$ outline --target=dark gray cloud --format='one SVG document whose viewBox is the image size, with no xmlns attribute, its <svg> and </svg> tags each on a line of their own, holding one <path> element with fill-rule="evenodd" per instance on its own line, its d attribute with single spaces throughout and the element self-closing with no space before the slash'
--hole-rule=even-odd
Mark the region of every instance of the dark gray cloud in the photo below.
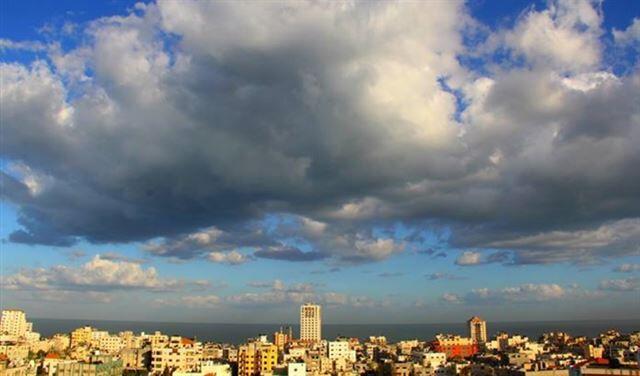
<svg viewBox="0 0 640 376">
<path fill-rule="evenodd" d="M 292 261 L 296 262 L 303 261 L 313 261 L 325 259 L 329 255 L 312 251 L 304 252 L 298 248 L 292 247 L 270 247 L 270 248 L 258 250 L 254 254 L 255 257 L 268 259 Z"/>
<path fill-rule="evenodd" d="M 393 278 L 402 276 L 405 274 L 402 272 L 385 272 L 381 273 L 377 276 L 384 278 Z"/>
<path fill-rule="evenodd" d="M 305 3 L 269 3 L 248 7 L 240 3 L 161 2 L 129 16 L 94 21 L 83 31 L 84 43 L 69 51 L 49 48 L 49 62 L 2 65 L 2 155 L 10 164 L 2 174 L 2 198 L 16 204 L 21 228 L 8 237 L 12 242 L 69 246 L 83 239 L 94 243 L 144 241 L 147 253 L 186 260 L 214 253 L 220 261 L 230 252 L 246 262 L 237 249 L 247 247 L 255 257 L 295 261 L 331 260 L 347 264 L 382 260 L 429 239 L 424 237 L 397 239 L 373 231 L 400 221 L 411 229 L 448 232 L 437 244 L 462 249 L 479 249 L 481 263 L 526 264 L 560 262 L 595 262 L 604 258 L 638 255 L 640 203 L 640 77 L 637 70 L 621 77 L 597 69 L 599 14 L 594 9 L 583 33 L 575 27 L 577 21 L 554 23 L 554 30 L 570 48 L 576 39 L 591 47 L 571 68 L 562 49 L 548 48 L 543 40 L 534 48 L 519 43 L 538 21 L 566 15 L 532 11 L 511 30 L 497 32 L 513 53 L 525 59 L 525 67 L 491 70 L 491 76 L 481 77 L 458 64 L 458 57 L 477 52 L 464 48 L 461 28 L 473 26 L 461 2 L 429 3 L 429 13 L 419 9 L 426 4 L 361 3 L 345 6 Z M 268 232 L 269 215 L 289 215 L 299 219 L 297 225 Z M 456 107 L 457 97 L 439 83 L 443 79 L 463 97 L 465 107 Z M 168 34 L 176 43 L 163 43 Z"/>
<path fill-rule="evenodd" d="M 454 275 L 449 273 L 435 272 L 436 273 L 432 273 L 425 275 L 427 279 L 432 281 L 441 280 L 461 280 L 465 278 L 460 276 Z"/>
</svg>

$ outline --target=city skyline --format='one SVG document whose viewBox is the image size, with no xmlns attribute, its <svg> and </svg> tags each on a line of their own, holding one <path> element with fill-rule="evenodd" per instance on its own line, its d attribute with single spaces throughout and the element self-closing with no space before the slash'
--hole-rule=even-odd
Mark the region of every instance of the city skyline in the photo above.
<svg viewBox="0 0 640 376">
<path fill-rule="evenodd" d="M 77 326 L 66 331 L 59 327 L 52 334 L 40 335 L 22 310 L 2 310 L 0 322 L 0 372 L 5 376 L 74 376 L 83 375 L 118 376 L 146 375 L 155 376 L 345 376 L 368 375 L 411 376 L 611 376 L 637 376 L 640 371 L 640 331 L 625 332 L 612 328 L 586 335 L 540 327 L 543 331 L 532 338 L 520 333 L 500 331 L 490 337 L 486 336 L 486 322 L 476 315 L 467 321 L 468 336 L 440 332 L 432 336 L 420 331 L 412 331 L 408 337 L 392 341 L 383 333 L 361 335 L 341 334 L 331 338 L 321 338 L 321 305 L 301 304 L 300 309 L 300 337 L 296 338 L 282 328 L 270 333 L 255 333 L 236 342 L 227 342 L 218 337 L 202 339 L 174 331 L 170 334 L 158 329 L 146 332 L 134 327 L 113 331 L 91 325 Z"/>
<path fill-rule="evenodd" d="M 462 323 L 476 314 L 489 322 L 524 321 L 638 319 L 640 308 L 640 50 L 640 1 L 508 1 L 306 2 L 144 1 L 92 2 L 88 1 L 0 1 L 1 200 L 0 205 L 0 308 L 21 307 L 32 317 L 172 322 L 297 323 L 300 304 L 310 301 L 323 306 L 322 323 Z"/>
</svg>

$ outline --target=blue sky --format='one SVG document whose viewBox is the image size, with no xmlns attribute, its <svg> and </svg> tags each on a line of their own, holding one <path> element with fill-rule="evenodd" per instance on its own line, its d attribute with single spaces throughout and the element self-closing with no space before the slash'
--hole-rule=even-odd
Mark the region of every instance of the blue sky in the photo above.
<svg viewBox="0 0 640 376">
<path fill-rule="evenodd" d="M 1 247 L 2 307 L 20 307 L 33 317 L 219 322 L 293 322 L 298 304 L 312 300 L 324 304 L 328 323 L 416 323 L 461 321 L 475 314 L 497 321 L 636 318 L 640 308 L 640 194 L 637 143 L 640 139 L 640 5 L 633 1 L 471 1 L 465 2 L 336 3 L 148 2 L 5 2 L 1 3 L 2 157 Z"/>
</svg>

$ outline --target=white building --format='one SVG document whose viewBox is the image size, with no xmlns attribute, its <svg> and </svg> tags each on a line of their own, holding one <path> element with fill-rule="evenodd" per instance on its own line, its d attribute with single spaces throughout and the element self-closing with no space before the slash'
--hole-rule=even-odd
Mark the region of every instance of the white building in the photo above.
<svg viewBox="0 0 640 376">
<path fill-rule="evenodd" d="M 288 364 L 287 371 L 287 376 L 306 376 L 306 364 L 303 362 L 293 362 Z"/>
<path fill-rule="evenodd" d="M 321 306 L 313 304 L 303 304 L 300 309 L 300 339 L 307 341 L 321 341 L 321 328 L 322 324 L 321 315 Z"/>
<path fill-rule="evenodd" d="M 172 339 L 166 347 L 152 347 L 151 362 L 151 370 L 153 374 L 160 374 L 166 369 L 182 371 L 191 371 L 199 365 L 202 359 L 202 344 L 189 339 L 175 336 L 170 338 Z"/>
<path fill-rule="evenodd" d="M 332 360 L 345 360 L 349 362 L 356 362 L 356 352 L 350 348 L 348 341 L 330 341 L 328 345 L 328 358 Z"/>
<path fill-rule="evenodd" d="M 97 348 L 100 350 L 112 355 L 119 353 L 124 347 L 124 342 L 121 337 L 112 335 L 109 335 L 98 338 L 98 344 Z"/>
<path fill-rule="evenodd" d="M 11 309 L 13 310 L 3 310 L 2 315 L 0 319 L 0 333 L 12 336 L 21 337 L 25 337 L 28 333 L 32 332 L 32 323 L 27 322 L 25 313 L 21 310 Z"/>
<path fill-rule="evenodd" d="M 426 352 L 420 351 L 422 352 L 414 352 L 412 357 L 422 365 L 422 366 L 429 367 L 436 369 L 445 365 L 447 361 L 446 354 L 441 352 Z"/>
<path fill-rule="evenodd" d="M 221 363 L 217 363 L 213 361 L 204 361 L 199 364 L 195 370 L 191 371 L 176 371 L 171 375 L 176 376 L 203 376 L 207 375 L 222 376 L 232 376 L 232 370 L 229 364 Z"/>
</svg>

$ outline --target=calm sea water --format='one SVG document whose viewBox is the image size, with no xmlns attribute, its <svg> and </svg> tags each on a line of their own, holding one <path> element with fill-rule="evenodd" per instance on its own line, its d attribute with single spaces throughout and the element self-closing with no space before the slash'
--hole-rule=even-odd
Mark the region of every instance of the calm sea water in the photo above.
<svg viewBox="0 0 640 376">
<path fill-rule="evenodd" d="M 33 319 L 35 330 L 48 337 L 56 333 L 65 333 L 84 325 L 90 325 L 114 333 L 126 330 L 150 332 L 158 330 L 166 334 L 177 334 L 189 337 L 195 337 L 199 340 L 238 344 L 260 334 L 271 334 L 280 328 L 280 324 L 240 324 L 194 323 L 146 322 L 122 321 L 108 321 L 100 320 L 92 321 L 57 319 Z M 410 339 L 431 340 L 437 333 L 465 334 L 467 330 L 464 323 L 448 323 L 444 324 L 375 324 L 369 325 L 347 324 L 323 324 L 323 337 L 329 339 L 339 336 L 366 338 L 371 335 L 384 335 L 391 341 Z M 532 322 L 488 322 L 488 334 L 492 335 L 500 331 L 525 335 L 531 338 L 538 338 L 542 333 L 552 331 L 565 331 L 574 336 L 583 335 L 591 337 L 609 329 L 616 329 L 625 333 L 640 330 L 640 319 L 633 320 Z M 291 325 L 295 335 L 298 331 L 298 325 Z"/>
</svg>

